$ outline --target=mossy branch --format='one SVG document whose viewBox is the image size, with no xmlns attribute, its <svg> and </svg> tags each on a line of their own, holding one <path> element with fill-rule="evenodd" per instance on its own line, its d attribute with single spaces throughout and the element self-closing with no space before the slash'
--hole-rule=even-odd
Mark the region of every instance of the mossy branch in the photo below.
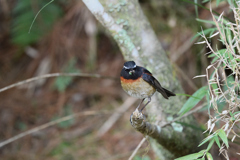
<svg viewBox="0 0 240 160">
<path fill-rule="evenodd" d="M 152 72 L 164 87 L 176 93 L 183 93 L 183 90 L 173 73 L 172 67 L 153 30 L 145 16 L 137 0 L 82 0 L 88 8 L 103 26 L 107 29 L 118 44 L 119 47 L 122 52 L 124 59 L 129 60 L 134 60 L 138 65 L 142 65 Z M 201 133 L 196 131 L 189 127 L 178 124 L 180 125 L 176 127 L 168 126 L 164 128 L 165 131 L 151 137 L 156 138 L 156 143 L 151 140 L 153 148 L 157 148 L 156 152 L 166 152 L 161 150 L 165 147 L 158 147 L 160 143 L 162 146 L 179 144 L 174 147 L 178 147 L 178 151 L 175 151 L 170 148 L 164 149 L 171 152 L 175 157 L 180 154 L 176 153 L 181 150 L 185 154 L 194 152 L 197 148 L 197 144 L 201 141 Z M 165 100 L 160 95 L 154 96 L 151 103 L 146 107 L 151 119 L 149 121 L 153 122 L 159 121 L 158 117 L 162 117 L 160 123 L 166 123 L 169 117 L 173 119 L 176 118 L 177 113 L 186 101 L 185 97 L 177 96 L 170 99 L 172 100 Z M 181 119 L 181 122 L 196 126 L 196 120 L 190 115 Z M 157 130 L 158 126 L 153 126 L 149 123 L 143 121 L 142 125 L 151 128 L 147 131 L 142 129 L 142 133 L 149 132 Z M 177 132 L 176 129 L 178 127 L 182 129 Z"/>
</svg>

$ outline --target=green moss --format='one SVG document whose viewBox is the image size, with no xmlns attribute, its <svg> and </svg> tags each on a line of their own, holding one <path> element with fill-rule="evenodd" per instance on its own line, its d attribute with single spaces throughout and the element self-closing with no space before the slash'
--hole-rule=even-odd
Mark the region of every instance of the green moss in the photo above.
<svg viewBox="0 0 240 160">
<path fill-rule="evenodd" d="M 130 38 L 127 34 L 127 33 L 123 28 L 122 30 L 118 32 L 118 33 L 114 35 L 114 39 L 119 42 L 120 45 L 123 45 L 126 50 L 127 54 L 130 54 L 135 47 L 135 46 L 132 42 Z"/>
</svg>

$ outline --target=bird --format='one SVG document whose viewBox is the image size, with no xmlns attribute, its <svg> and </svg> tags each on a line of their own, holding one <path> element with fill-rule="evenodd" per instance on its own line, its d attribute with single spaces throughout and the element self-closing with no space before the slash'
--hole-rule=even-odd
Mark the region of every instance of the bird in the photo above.
<svg viewBox="0 0 240 160">
<path fill-rule="evenodd" d="M 120 74 L 121 85 L 123 89 L 127 94 L 131 96 L 142 100 L 138 106 L 137 108 L 140 112 L 151 102 L 151 98 L 156 91 L 160 93 L 166 99 L 167 99 L 172 96 L 176 96 L 176 94 L 162 87 L 158 80 L 152 75 L 152 73 L 145 68 L 140 66 L 137 66 L 135 62 L 133 61 L 128 61 L 124 63 L 124 64 Z M 139 108 L 143 102 L 146 98 L 148 99 L 147 103 L 139 110 Z"/>
</svg>

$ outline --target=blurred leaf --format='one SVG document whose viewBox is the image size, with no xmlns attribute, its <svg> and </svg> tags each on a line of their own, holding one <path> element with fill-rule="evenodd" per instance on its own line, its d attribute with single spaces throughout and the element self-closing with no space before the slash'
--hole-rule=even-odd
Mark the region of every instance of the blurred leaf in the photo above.
<svg viewBox="0 0 240 160">
<path fill-rule="evenodd" d="M 223 16 L 222 15 L 221 19 L 224 25 L 228 25 L 229 21 L 230 20 L 225 17 Z M 214 15 L 214 16 L 216 19 L 217 21 L 219 19 L 220 15 Z M 220 23 L 218 23 L 219 26 L 225 28 L 226 29 L 230 27 L 225 27 Z"/>
<path fill-rule="evenodd" d="M 209 0 L 203 0 L 202 3 L 205 3 L 211 1 Z"/>
<path fill-rule="evenodd" d="M 216 53 L 220 56 L 224 56 L 227 50 L 228 49 L 220 49 L 222 50 L 218 50 Z"/>
<path fill-rule="evenodd" d="M 233 116 L 239 113 L 240 113 L 240 111 L 236 111 L 238 112 L 235 112 L 232 114 Z M 231 113 L 230 111 L 229 113 Z"/>
<path fill-rule="evenodd" d="M 229 113 L 231 117 L 231 121 L 232 121 L 236 120 L 232 112 L 229 112 Z"/>
<path fill-rule="evenodd" d="M 212 88 L 212 90 L 214 93 L 214 94 L 218 95 L 218 87 L 217 80 L 215 76 L 215 72 L 217 72 L 217 70 L 214 70 L 211 74 L 209 80 L 209 82 L 208 82 Z"/>
<path fill-rule="evenodd" d="M 219 6 L 220 2 L 224 1 L 222 0 L 217 0 L 217 6 Z"/>
<path fill-rule="evenodd" d="M 27 124 L 21 121 L 18 121 L 16 124 L 18 129 L 19 127 L 20 131 L 21 129 L 22 131 L 27 129 Z"/>
<path fill-rule="evenodd" d="M 229 44 L 232 44 L 233 40 L 232 37 L 232 33 L 230 29 L 230 27 L 226 27 L 226 38 Z"/>
<path fill-rule="evenodd" d="M 227 137 L 225 131 L 224 132 L 221 128 L 218 133 L 219 137 L 221 138 L 223 142 L 227 147 L 228 149 L 229 146 Z"/>
<path fill-rule="evenodd" d="M 63 151 L 67 149 L 65 148 L 69 148 L 73 145 L 69 142 L 66 142 L 62 141 L 61 143 L 54 148 L 52 150 L 50 153 L 50 155 L 54 156 L 57 155 L 62 154 L 65 152 Z"/>
<path fill-rule="evenodd" d="M 213 138 L 214 138 L 214 137 L 213 133 L 212 135 L 210 135 L 203 140 L 198 146 L 198 147 L 204 144 Z"/>
<path fill-rule="evenodd" d="M 150 160 L 152 159 L 148 156 L 140 157 L 141 156 L 136 156 L 135 155 L 134 160 Z"/>
<path fill-rule="evenodd" d="M 219 148 L 221 148 L 220 142 L 217 135 L 213 137 L 215 138 L 214 139 Z"/>
<path fill-rule="evenodd" d="M 208 55 L 208 58 L 211 58 L 217 56 L 213 53 L 212 53 Z"/>
<path fill-rule="evenodd" d="M 60 92 L 64 92 L 68 85 L 71 83 L 72 79 L 71 77 L 58 77 L 55 82 L 55 85 L 58 91 Z"/>
<path fill-rule="evenodd" d="M 220 58 L 216 56 L 216 58 L 215 56 L 211 62 L 212 64 L 218 60 Z"/>
<path fill-rule="evenodd" d="M 226 62 L 224 63 L 230 63 L 230 66 L 237 65 L 233 63 L 235 62 L 236 63 L 233 56 L 230 52 L 224 52 L 223 55 L 224 59 L 222 59 Z"/>
<path fill-rule="evenodd" d="M 74 113 L 71 107 L 72 106 L 65 106 L 63 110 L 63 114 L 60 116 L 56 116 L 52 118 L 52 121 L 59 119 L 63 118 L 62 117 L 70 115 Z M 59 123 L 58 122 L 58 127 L 63 128 L 68 128 L 72 126 L 75 122 L 75 118 L 73 117 L 72 119 L 66 120 Z"/>
<path fill-rule="evenodd" d="M 196 17 L 198 17 L 198 7 L 199 6 L 195 5 L 194 4 L 195 8 Z M 197 4 L 198 4 L 198 0 L 194 0 L 194 3 Z"/>
<path fill-rule="evenodd" d="M 74 77 L 69 76 L 65 77 L 67 76 L 59 76 L 61 77 L 57 77 L 55 81 L 54 86 L 59 92 L 64 92 L 68 86 L 72 83 Z M 76 61 L 73 57 L 72 59 L 70 59 L 65 67 L 64 66 L 63 72 L 66 73 L 79 73 L 79 69 L 75 67 L 76 63 Z"/>
<path fill-rule="evenodd" d="M 207 29 L 204 30 L 199 33 L 195 34 L 192 39 L 194 39 L 200 36 L 200 34 L 208 35 L 212 35 L 217 29 L 216 26 L 215 28 L 211 28 Z"/>
<path fill-rule="evenodd" d="M 208 160 L 213 160 L 213 158 L 211 154 L 207 152 L 206 155 Z"/>
<path fill-rule="evenodd" d="M 201 22 L 209 24 L 215 25 L 214 21 L 210 20 L 205 20 L 197 18 L 196 20 L 200 22 Z"/>
<path fill-rule="evenodd" d="M 201 109 L 201 111 L 208 110 L 208 114 L 210 114 L 211 103 L 210 102 L 210 94 L 208 90 L 208 94 L 206 94 L 207 105 Z"/>
<path fill-rule="evenodd" d="M 222 49 L 220 50 L 216 51 L 218 52 L 214 52 L 217 54 L 212 53 L 211 56 L 211 57 L 215 57 L 214 58 L 211 63 L 213 64 L 215 61 L 219 59 L 219 57 L 223 57 L 225 55 L 226 49 Z M 213 54 L 213 55 L 212 56 L 212 54 Z M 210 56 L 209 55 L 209 57 L 210 57 Z"/>
<path fill-rule="evenodd" d="M 28 34 L 28 31 L 35 16 L 38 10 L 34 10 L 33 5 L 33 3 L 35 7 L 40 9 L 41 7 L 42 6 L 49 2 L 49 0 L 38 1 L 24 0 L 20 0 L 16 5 L 16 6 L 13 10 L 13 15 L 11 31 L 12 38 L 12 42 L 19 45 L 24 46 L 28 45 L 37 41 L 51 29 L 51 27 L 54 23 L 62 14 L 62 9 L 55 3 L 53 3 L 49 5 L 41 12 L 40 13 L 36 20 L 36 21 L 33 26 L 30 34 Z"/>
<path fill-rule="evenodd" d="M 74 118 L 64 121 L 62 121 L 62 122 L 57 125 L 62 128 L 66 128 L 70 127 L 74 124 L 75 120 Z M 70 115 L 74 113 L 70 107 L 69 106 L 65 106 L 67 107 L 64 107 L 64 112 L 63 116 L 66 116 Z"/>
<path fill-rule="evenodd" d="M 193 160 L 198 158 L 202 156 L 203 156 L 205 151 L 203 150 L 197 153 L 187 155 L 176 159 L 174 160 Z"/>
<path fill-rule="evenodd" d="M 211 148 L 215 140 L 216 139 L 211 139 L 211 141 L 210 141 L 206 150 L 207 151 L 209 151 Z M 215 137 L 215 136 L 214 135 L 214 137 Z"/>
<path fill-rule="evenodd" d="M 205 86 L 201 88 L 194 93 L 186 102 L 181 109 L 178 114 L 182 115 L 181 116 L 190 110 L 198 103 L 202 100 L 202 99 L 207 93 L 207 86 Z"/>
<path fill-rule="evenodd" d="M 221 99 L 219 99 L 215 102 L 217 102 L 218 110 L 220 112 L 222 112 L 224 107 L 226 106 L 226 102 L 224 98 L 224 97 Z M 219 121 L 218 120 L 218 122 L 219 122 Z"/>
<path fill-rule="evenodd" d="M 234 85 L 235 81 L 234 77 L 231 75 L 232 76 L 228 76 L 226 80 L 227 84 L 228 87 L 232 87 Z M 227 89 L 229 88 L 225 88 L 223 89 Z"/>
</svg>

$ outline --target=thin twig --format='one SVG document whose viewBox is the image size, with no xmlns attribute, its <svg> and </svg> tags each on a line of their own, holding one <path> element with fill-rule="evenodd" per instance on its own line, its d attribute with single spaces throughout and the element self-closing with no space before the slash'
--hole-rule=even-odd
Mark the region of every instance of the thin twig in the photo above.
<svg viewBox="0 0 240 160">
<path fill-rule="evenodd" d="M 136 154 L 137 152 L 146 140 L 147 140 L 148 136 L 147 136 L 145 137 L 144 137 L 135 149 L 131 155 L 128 160 L 132 160 Z"/>
<path fill-rule="evenodd" d="M 114 112 L 102 126 L 99 130 L 97 134 L 99 138 L 100 137 L 103 136 L 114 124 L 121 116 L 124 112 L 128 110 L 130 106 L 131 106 L 138 100 L 135 98 L 129 97 L 121 106 L 117 108 Z"/>
<path fill-rule="evenodd" d="M 53 77 L 64 76 L 76 76 L 88 78 L 99 78 L 110 79 L 117 80 L 117 78 L 116 77 L 104 76 L 97 74 L 80 73 L 49 73 L 51 74 L 47 74 L 31 78 L 21 81 L 5 87 L 0 89 L 0 92 L 2 92 L 15 87 L 28 83 L 41 79 L 49 78 Z"/>
<path fill-rule="evenodd" d="M 29 130 L 12 137 L 4 141 L 0 142 L 0 148 L 10 143 L 23 137 L 38 131 L 54 125 L 64 121 L 66 121 L 79 116 L 85 116 L 101 114 L 106 114 L 110 112 L 111 111 L 107 111 L 105 110 L 103 111 L 93 111 L 77 112 L 79 113 L 69 115 L 61 118 L 44 124 Z"/>
</svg>

